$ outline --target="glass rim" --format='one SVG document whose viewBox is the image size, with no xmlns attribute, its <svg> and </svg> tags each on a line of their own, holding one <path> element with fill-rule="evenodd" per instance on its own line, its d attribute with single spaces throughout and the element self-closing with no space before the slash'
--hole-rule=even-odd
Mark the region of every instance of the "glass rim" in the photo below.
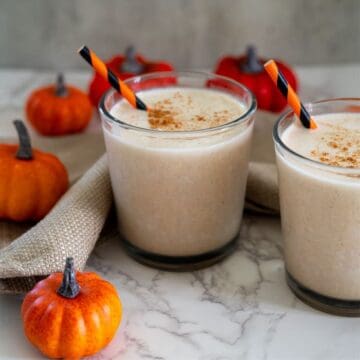
<svg viewBox="0 0 360 360">
<path fill-rule="evenodd" d="M 98 106 L 100 114 L 109 120 L 124 128 L 131 129 L 140 132 L 144 132 L 149 134 L 180 135 L 202 134 L 203 133 L 212 132 L 230 128 L 238 124 L 243 122 L 254 114 L 257 108 L 257 103 L 256 98 L 252 92 L 252 91 L 242 84 L 228 77 L 204 71 L 162 71 L 160 72 L 154 72 L 143 75 L 139 75 L 129 78 L 124 81 L 127 85 L 132 82 L 138 83 L 144 80 L 150 79 L 157 76 L 165 77 L 177 76 L 175 77 L 184 76 L 204 76 L 224 80 L 243 90 L 250 95 L 251 101 L 245 112 L 233 120 L 224 124 L 203 129 L 191 130 L 161 130 L 141 127 L 126 123 L 112 115 L 106 108 L 105 102 L 108 97 L 117 92 L 115 89 L 109 89 L 102 97 Z"/>
<path fill-rule="evenodd" d="M 314 166 L 328 170 L 334 170 L 342 172 L 353 173 L 360 173 L 360 168 L 349 168 L 327 164 L 321 162 L 310 158 L 300 154 L 287 146 L 282 140 L 278 130 L 280 123 L 288 117 L 295 115 L 293 110 L 289 110 L 281 115 L 275 123 L 273 129 L 273 140 L 276 145 L 278 145 L 287 152 L 299 159 L 308 163 Z M 344 98 L 334 98 L 324 99 L 312 102 L 305 103 L 304 105 L 307 109 L 309 106 L 316 105 L 327 103 L 347 101 L 356 101 L 360 102 L 360 98 L 342 97 Z"/>
</svg>

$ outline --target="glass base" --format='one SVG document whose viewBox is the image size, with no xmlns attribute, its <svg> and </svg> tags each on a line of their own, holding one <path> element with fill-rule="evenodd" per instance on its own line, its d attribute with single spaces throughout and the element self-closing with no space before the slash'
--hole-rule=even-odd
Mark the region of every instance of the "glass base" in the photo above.
<svg viewBox="0 0 360 360">
<path fill-rule="evenodd" d="M 305 303 L 318 310 L 329 313 L 335 315 L 353 317 L 360 317 L 360 301 L 346 300 L 342 300 L 325 296 L 317 293 L 305 287 L 298 282 L 286 271 L 286 276 L 287 284 L 297 297 Z"/>
<path fill-rule="evenodd" d="M 236 237 L 222 247 L 203 254 L 190 256 L 170 256 L 160 255 L 145 251 L 137 247 L 122 237 L 122 242 L 127 253 L 137 261 L 143 264 L 159 269 L 179 272 L 196 270 L 210 266 L 220 261 L 233 252 L 236 248 L 238 235 Z"/>
</svg>

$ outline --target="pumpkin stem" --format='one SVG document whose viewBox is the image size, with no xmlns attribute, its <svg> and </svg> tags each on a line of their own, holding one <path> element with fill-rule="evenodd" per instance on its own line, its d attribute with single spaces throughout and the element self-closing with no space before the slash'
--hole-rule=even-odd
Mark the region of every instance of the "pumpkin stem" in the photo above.
<svg viewBox="0 0 360 360">
<path fill-rule="evenodd" d="M 135 47 L 131 45 L 126 48 L 125 53 L 125 58 L 121 66 L 121 72 L 140 74 L 144 69 L 144 65 L 137 60 L 136 55 Z"/>
<path fill-rule="evenodd" d="M 31 143 L 30 137 L 28 133 L 27 129 L 23 122 L 20 120 L 14 120 L 13 123 L 16 129 L 18 135 L 19 141 L 19 146 L 18 150 L 16 154 L 16 158 L 20 160 L 31 160 L 33 157 Z"/>
<path fill-rule="evenodd" d="M 65 85 L 64 76 L 61 72 L 57 76 L 56 86 L 55 90 L 56 96 L 60 97 L 64 97 L 68 95 L 68 91 Z"/>
<path fill-rule="evenodd" d="M 242 71 L 246 72 L 247 73 L 258 73 L 263 71 L 263 66 L 259 60 L 257 56 L 256 46 L 250 45 L 247 47 L 246 54 L 246 62 L 242 64 Z"/>
<path fill-rule="evenodd" d="M 74 261 L 72 257 L 68 257 L 67 259 L 66 257 L 66 262 L 63 276 L 63 280 L 61 285 L 57 292 L 60 295 L 66 298 L 71 298 L 71 299 L 76 297 L 80 291 L 80 287 L 76 280 L 76 274 L 74 266 Z"/>
</svg>

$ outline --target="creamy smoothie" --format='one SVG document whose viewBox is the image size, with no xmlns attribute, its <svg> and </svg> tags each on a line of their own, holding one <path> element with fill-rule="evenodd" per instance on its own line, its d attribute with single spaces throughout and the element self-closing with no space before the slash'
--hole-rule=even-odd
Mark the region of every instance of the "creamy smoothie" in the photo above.
<svg viewBox="0 0 360 360">
<path fill-rule="evenodd" d="M 179 87 L 171 87 L 141 91 L 136 94 L 152 109 L 148 113 L 133 109 L 125 100 L 121 100 L 112 106 L 110 113 L 113 117 L 138 128 L 120 126 L 104 120 L 104 132 L 112 185 L 114 194 L 120 231 L 127 242 L 146 252 L 163 256 L 182 257 L 204 254 L 221 248 L 237 237 L 241 221 L 243 208 L 253 121 L 252 116 L 236 124 L 229 125 L 249 110 L 248 106 L 238 98 L 226 92 L 208 89 Z"/>
<path fill-rule="evenodd" d="M 292 277 L 301 285 L 319 294 L 332 298 L 347 300 L 360 300 L 360 113 L 352 112 L 322 114 L 313 116 L 320 128 L 311 131 L 302 127 L 299 121 L 293 121 L 281 134 L 281 141 L 290 149 L 301 156 L 314 161 L 309 161 L 289 152 L 277 143 L 276 149 L 279 175 L 280 197 L 286 268 Z"/>
</svg>

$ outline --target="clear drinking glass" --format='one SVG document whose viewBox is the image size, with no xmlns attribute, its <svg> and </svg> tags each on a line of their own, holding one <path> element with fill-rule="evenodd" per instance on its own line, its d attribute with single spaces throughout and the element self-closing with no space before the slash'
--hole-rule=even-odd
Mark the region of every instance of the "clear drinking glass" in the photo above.
<svg viewBox="0 0 360 360">
<path fill-rule="evenodd" d="M 331 166 L 305 157 L 290 149 L 282 140 L 283 133 L 295 120 L 293 112 L 289 112 L 278 120 L 274 128 L 273 137 L 275 144 L 279 181 L 281 216 L 287 283 L 297 296 L 308 304 L 321 310 L 341 315 L 360 316 L 360 169 Z M 360 99 L 330 99 L 306 105 L 312 115 L 353 113 L 360 120 Z"/>
<path fill-rule="evenodd" d="M 158 89 L 166 90 L 172 87 L 210 89 L 230 94 L 244 106 L 245 110 L 240 117 L 224 125 L 202 130 L 186 131 L 164 131 L 133 126 L 122 121 L 121 115 L 116 119 L 110 112 L 113 106 L 123 98 L 117 92 L 111 91 L 106 94 L 100 105 L 100 110 L 120 233 L 125 247 L 129 254 L 139 261 L 152 266 L 174 270 L 187 270 L 206 266 L 220 260 L 234 249 L 242 218 L 250 148 L 256 101 L 251 92 L 240 84 L 230 79 L 212 74 L 192 72 L 167 72 L 135 77 L 125 82 L 135 91 Z"/>
</svg>

